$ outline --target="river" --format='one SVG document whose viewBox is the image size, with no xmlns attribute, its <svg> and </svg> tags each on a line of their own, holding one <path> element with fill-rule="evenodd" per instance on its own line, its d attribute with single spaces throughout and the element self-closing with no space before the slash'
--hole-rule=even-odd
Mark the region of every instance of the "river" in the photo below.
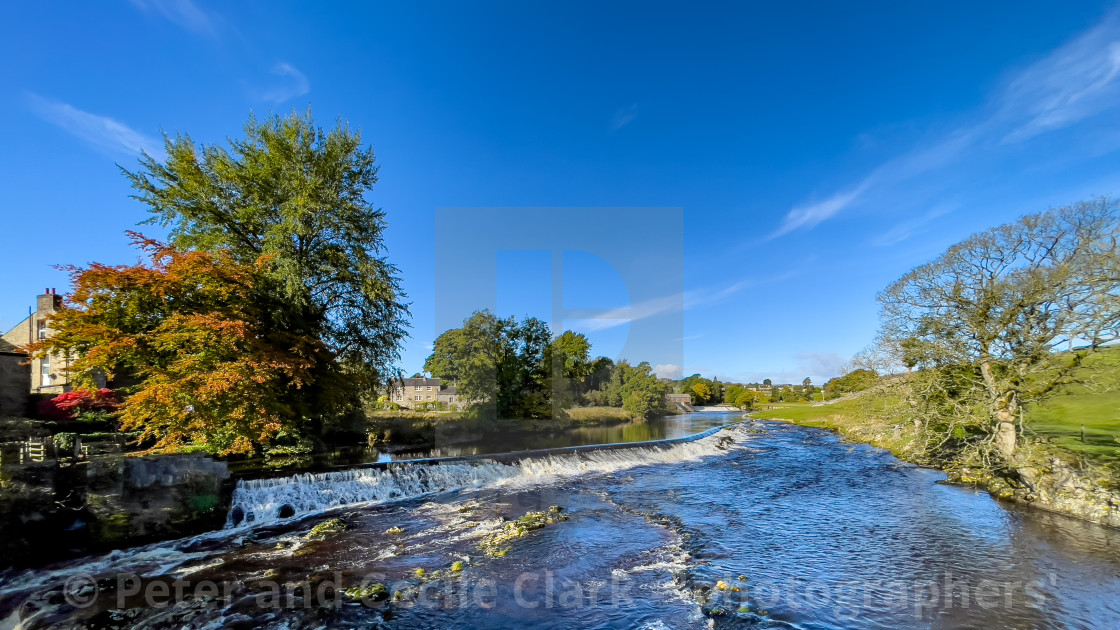
<svg viewBox="0 0 1120 630">
<path fill-rule="evenodd" d="M 39 569 L 0 573 L 0 627 L 265 627 L 698 628 L 1105 628 L 1120 627 L 1120 531 L 998 502 L 981 491 L 940 483 L 943 474 L 907 464 L 878 449 L 843 442 L 828 432 L 773 422 L 739 420 L 738 414 L 700 414 L 674 421 L 696 427 L 733 423 L 693 441 L 535 456 L 507 461 L 468 460 L 441 464 L 405 464 L 237 482 L 227 528 L 200 536 L 123 550 Z M 479 546 L 528 512 L 556 515 L 550 506 L 563 508 L 554 522 L 486 549 Z M 369 596 L 365 605 L 339 593 L 361 584 L 385 584 L 389 600 Z M 347 529 L 308 540 L 313 527 L 339 517 Z"/>
</svg>

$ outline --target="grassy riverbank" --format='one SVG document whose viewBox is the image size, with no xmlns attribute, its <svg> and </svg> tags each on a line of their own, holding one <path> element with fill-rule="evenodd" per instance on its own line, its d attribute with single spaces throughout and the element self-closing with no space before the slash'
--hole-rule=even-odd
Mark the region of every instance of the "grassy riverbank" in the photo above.
<svg viewBox="0 0 1120 630">
<path fill-rule="evenodd" d="M 1085 364 L 1074 373 L 1075 383 L 1062 386 L 1044 401 L 1025 410 L 1023 435 L 1028 446 L 1044 447 L 1043 451 L 1082 464 L 1120 468 L 1120 348 L 1104 351 L 1087 359 Z M 782 419 L 803 425 L 834 430 L 852 438 L 887 448 L 901 457 L 906 455 L 918 436 L 910 422 L 906 420 L 898 385 L 902 382 L 896 380 L 827 404 L 794 402 L 776 404 L 772 409 L 753 412 L 752 416 L 763 419 Z"/>
</svg>

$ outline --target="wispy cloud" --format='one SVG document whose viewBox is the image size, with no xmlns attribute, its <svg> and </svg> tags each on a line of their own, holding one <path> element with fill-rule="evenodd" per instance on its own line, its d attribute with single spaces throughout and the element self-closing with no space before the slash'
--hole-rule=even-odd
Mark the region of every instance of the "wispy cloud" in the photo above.
<svg viewBox="0 0 1120 630">
<path fill-rule="evenodd" d="M 211 37 L 216 36 L 217 31 L 213 17 L 201 9 L 190 0 L 130 0 L 133 5 L 146 12 L 154 12 L 174 23 L 196 34 Z"/>
<path fill-rule="evenodd" d="M 683 372 L 681 365 L 669 363 L 667 364 L 659 364 L 653 367 L 653 372 L 660 378 L 681 379 Z"/>
<path fill-rule="evenodd" d="M 956 209 L 956 205 L 941 204 L 913 219 L 905 221 L 896 225 L 879 236 L 873 241 L 874 245 L 882 247 L 893 245 L 905 240 L 936 219 Z"/>
<path fill-rule="evenodd" d="M 1020 121 L 1004 139 L 1009 142 L 1023 140 L 1047 131 L 1067 126 L 1117 105 L 1117 98 L 1120 94 L 1120 28 L 1120 11 L 1114 11 L 1103 22 L 1025 70 L 1008 85 L 1002 96 L 1002 108 L 999 115 Z"/>
<path fill-rule="evenodd" d="M 860 204 L 868 205 L 879 200 L 892 188 L 917 176 L 957 163 L 964 157 L 991 151 L 998 147 L 1029 140 L 1039 135 L 1076 124 L 1120 105 L 1120 13 L 1119 9 L 1109 14 L 1101 23 L 1014 75 L 992 94 L 987 105 L 970 117 L 976 122 L 952 128 L 940 136 L 886 161 L 852 185 L 820 201 L 798 205 L 789 210 L 770 239 L 801 229 L 810 229 L 846 210 Z M 901 224 L 895 233 L 899 242 L 909 230 Z"/>
<path fill-rule="evenodd" d="M 279 62 L 270 70 L 271 74 L 277 76 L 278 80 L 260 92 L 260 99 L 274 103 L 281 103 L 288 100 L 308 93 L 311 89 L 309 81 L 303 73 L 293 66 L 285 62 Z"/>
<path fill-rule="evenodd" d="M 775 238 L 800 228 L 812 228 L 846 208 L 856 201 L 863 192 L 870 186 L 872 178 L 869 177 L 852 189 L 833 195 L 825 200 L 796 207 L 789 211 L 780 226 L 770 237 Z"/>
<path fill-rule="evenodd" d="M 33 93 L 27 93 L 26 98 L 28 108 L 40 118 L 84 140 L 100 150 L 112 154 L 128 154 L 136 157 L 142 150 L 154 156 L 163 156 L 163 142 L 158 138 L 141 133 L 112 118 L 95 114 L 78 109 L 66 103 L 48 99 Z"/>
<path fill-rule="evenodd" d="M 633 121 L 634 121 L 638 114 L 638 107 L 636 103 L 626 107 L 618 109 L 613 117 L 610 130 L 612 134 Z"/>
<path fill-rule="evenodd" d="M 579 318 L 579 329 L 592 332 L 611 328 L 663 314 L 680 311 L 721 302 L 751 284 L 744 281 L 716 290 L 711 289 L 688 291 L 651 299 L 626 307 L 605 310 L 586 318 Z"/>
</svg>

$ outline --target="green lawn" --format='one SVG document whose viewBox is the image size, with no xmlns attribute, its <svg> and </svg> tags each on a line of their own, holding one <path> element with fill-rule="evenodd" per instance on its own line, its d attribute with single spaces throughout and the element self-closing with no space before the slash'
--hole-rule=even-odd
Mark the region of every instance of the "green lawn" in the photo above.
<svg viewBox="0 0 1120 630">
<path fill-rule="evenodd" d="M 849 410 L 850 403 L 846 401 L 829 405 L 812 406 L 811 402 L 802 402 L 774 403 L 770 405 L 761 405 L 762 409 L 750 412 L 750 416 L 761 419 L 778 419 L 789 420 L 810 426 L 824 427 L 828 425 L 827 418 L 833 415 L 844 413 Z"/>
<path fill-rule="evenodd" d="M 1105 351 L 1089 359 L 1075 375 L 1087 383 L 1065 386 L 1042 403 L 1025 411 L 1025 420 L 1028 431 L 1049 439 L 1059 447 L 1085 456 L 1114 463 L 1120 461 L 1120 391 L 1120 348 Z M 1081 426 L 1085 427 L 1085 443 L 1081 441 Z"/>
<path fill-rule="evenodd" d="M 1108 464 L 1120 464 L 1120 392 L 1120 348 L 1106 350 L 1090 358 L 1075 375 L 1082 383 L 1064 386 L 1040 404 L 1026 409 L 1024 417 L 1028 434 L 1048 439 L 1056 446 L 1069 452 Z M 861 424 L 874 414 L 875 406 L 883 409 L 889 400 L 863 396 L 828 405 L 816 406 L 800 402 L 773 404 L 774 409 L 752 412 L 753 417 L 765 419 L 779 418 L 814 427 L 837 428 L 843 424 Z M 1082 424 L 1085 429 L 1085 442 L 1081 438 Z"/>
</svg>

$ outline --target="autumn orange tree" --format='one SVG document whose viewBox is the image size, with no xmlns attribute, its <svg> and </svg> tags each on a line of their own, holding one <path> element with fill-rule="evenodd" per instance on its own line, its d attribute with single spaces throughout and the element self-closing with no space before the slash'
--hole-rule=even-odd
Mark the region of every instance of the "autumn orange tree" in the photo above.
<svg viewBox="0 0 1120 630">
<path fill-rule="evenodd" d="M 266 255 L 251 264 L 237 261 L 226 249 L 184 250 L 130 233 L 150 262 L 125 267 L 94 264 L 86 268 L 70 267 L 74 288 L 63 309 L 50 322 L 56 334 L 31 346 L 34 352 L 74 355 L 69 372 L 78 385 L 91 384 L 100 375 L 134 382 L 118 413 L 124 431 L 140 431 L 140 441 L 153 452 L 172 452 L 193 445 L 214 454 L 250 453 L 283 434 L 298 435 L 323 414 L 336 413 L 349 403 L 331 352 L 315 334 L 284 314 L 272 260 Z"/>
</svg>

